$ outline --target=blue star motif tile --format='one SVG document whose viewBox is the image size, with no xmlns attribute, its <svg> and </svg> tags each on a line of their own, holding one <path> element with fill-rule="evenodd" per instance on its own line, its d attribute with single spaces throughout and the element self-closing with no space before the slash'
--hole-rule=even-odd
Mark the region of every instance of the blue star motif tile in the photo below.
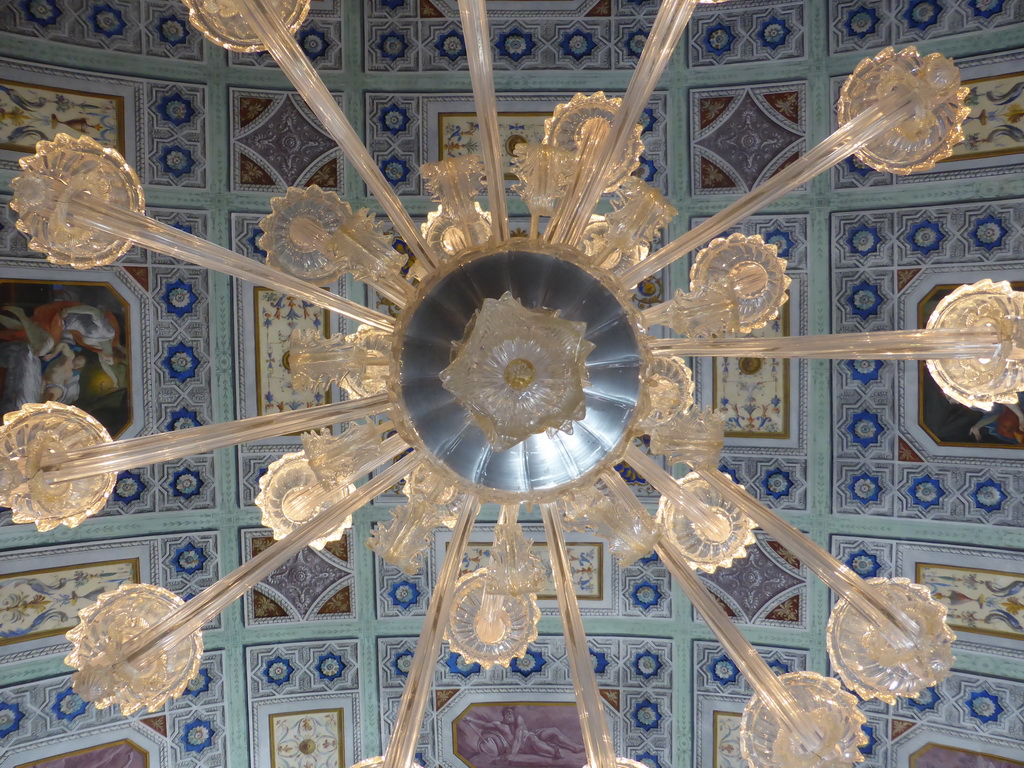
<svg viewBox="0 0 1024 768">
<path fill-rule="evenodd" d="M 597 46 L 591 33 L 583 29 L 577 28 L 562 35 L 559 47 L 565 55 L 570 56 L 578 62 L 592 54 Z"/>
<path fill-rule="evenodd" d="M 791 32 L 788 26 L 784 20 L 774 16 L 772 16 L 762 23 L 757 33 L 757 37 L 761 44 L 773 50 L 785 44 Z"/>
<path fill-rule="evenodd" d="M 850 231 L 845 241 L 851 253 L 865 256 L 877 253 L 881 239 L 876 227 L 860 226 Z"/>
<path fill-rule="evenodd" d="M 662 768 L 662 765 L 657 756 L 649 752 L 635 754 L 634 760 L 647 768 Z"/>
<path fill-rule="evenodd" d="M 533 35 L 518 28 L 514 27 L 507 32 L 500 34 L 496 46 L 498 54 L 517 62 L 533 53 L 535 46 Z"/>
<path fill-rule="evenodd" d="M 906 237 L 911 249 L 923 255 L 927 255 L 937 250 L 946 237 L 938 223 L 930 220 L 924 220 L 912 226 Z"/>
<path fill-rule="evenodd" d="M 331 653 L 320 655 L 317 662 L 316 669 L 319 679 L 332 681 L 340 678 L 347 666 L 338 655 Z"/>
<path fill-rule="evenodd" d="M 454 62 L 461 58 L 465 57 L 467 52 L 464 38 L 461 32 L 455 30 L 452 30 L 439 37 L 435 43 L 435 47 L 440 55 Z"/>
<path fill-rule="evenodd" d="M 56 23 L 62 14 L 62 12 L 57 6 L 55 0 L 21 0 L 21 7 L 27 18 L 31 21 L 40 26 L 50 26 Z"/>
<path fill-rule="evenodd" d="M 767 663 L 769 668 L 773 670 L 776 675 L 786 674 L 790 672 L 791 670 L 789 665 L 776 659 L 773 659 Z"/>
<path fill-rule="evenodd" d="M 627 55 L 634 58 L 639 59 L 647 40 L 650 31 L 646 28 L 642 28 L 631 31 L 627 34 L 623 44 L 624 49 Z"/>
<path fill-rule="evenodd" d="M 646 611 L 651 609 L 659 605 L 662 598 L 661 590 L 654 584 L 647 579 L 636 584 L 631 591 L 630 595 L 633 605 Z"/>
<path fill-rule="evenodd" d="M 204 482 L 194 470 L 188 469 L 183 469 L 174 473 L 169 483 L 170 488 L 173 496 L 186 499 L 191 498 L 199 494 L 204 484 Z"/>
<path fill-rule="evenodd" d="M 762 486 L 767 494 L 773 498 L 778 499 L 789 496 L 793 485 L 789 472 L 784 471 L 780 469 L 775 469 L 770 471 L 762 478 Z"/>
<path fill-rule="evenodd" d="M 968 0 L 967 4 L 972 10 L 975 16 L 988 19 L 1004 10 L 1004 0 Z"/>
<path fill-rule="evenodd" d="M 737 472 L 732 468 L 723 463 L 719 465 L 718 470 L 728 475 L 732 479 L 734 483 L 740 483 L 740 481 Z"/>
<path fill-rule="evenodd" d="M 644 109 L 638 121 L 642 127 L 642 134 L 645 134 L 653 130 L 657 121 L 653 108 L 648 107 Z"/>
<path fill-rule="evenodd" d="M 408 128 L 409 118 L 406 110 L 395 104 L 392 104 L 385 107 L 378 116 L 378 121 L 384 131 L 388 132 L 392 135 L 397 135 Z"/>
<path fill-rule="evenodd" d="M 521 658 L 514 658 L 509 665 L 510 670 L 526 677 L 538 672 L 546 665 L 547 661 L 541 653 L 531 649 L 526 652 Z"/>
<path fill-rule="evenodd" d="M 89 16 L 93 31 L 108 38 L 112 38 L 123 34 L 126 27 L 122 12 L 105 3 L 94 6 Z"/>
<path fill-rule="evenodd" d="M 199 363 L 192 348 L 182 343 L 179 343 L 168 348 L 167 353 L 162 362 L 169 375 L 178 381 L 183 382 L 194 377 Z"/>
<path fill-rule="evenodd" d="M 739 674 L 738 668 L 732 660 L 727 656 L 723 654 L 712 659 L 708 663 L 708 672 L 712 678 L 721 685 L 728 685 L 736 682 Z"/>
<path fill-rule="evenodd" d="M 863 473 L 851 478 L 848 488 L 852 499 L 861 504 L 866 504 L 878 501 L 881 492 L 880 479 L 876 476 Z"/>
<path fill-rule="evenodd" d="M 610 663 L 605 652 L 596 652 L 592 649 L 588 649 L 592 660 L 593 667 L 595 674 L 600 674 L 604 673 Z"/>
<path fill-rule="evenodd" d="M 192 102 L 177 90 L 164 96 L 157 104 L 156 109 L 157 113 L 165 120 L 176 126 L 181 126 L 188 123 L 193 119 L 195 112 Z"/>
<path fill-rule="evenodd" d="M 850 372 L 853 379 L 862 384 L 868 384 L 878 380 L 883 366 L 883 362 L 879 360 L 847 360 L 845 363 Z"/>
<path fill-rule="evenodd" d="M 850 155 L 841 162 L 846 168 L 847 172 L 857 174 L 863 178 L 878 172 L 873 168 L 862 161 L 855 155 Z"/>
<path fill-rule="evenodd" d="M 845 564 L 856 573 L 863 578 L 872 578 L 878 575 L 880 569 L 880 565 L 876 556 L 862 549 L 851 553 L 846 557 Z"/>
<path fill-rule="evenodd" d="M 657 168 L 653 160 L 642 153 L 638 159 L 639 165 L 633 174 L 648 183 L 652 183 L 655 179 Z"/>
<path fill-rule="evenodd" d="M 852 416 L 847 428 L 852 440 L 863 448 L 869 447 L 878 443 L 884 428 L 880 423 L 877 415 L 867 411 L 860 411 Z"/>
<path fill-rule="evenodd" d="M 989 513 L 1001 510 L 1003 502 L 1007 499 L 1007 495 L 1003 490 L 1001 484 L 990 479 L 976 484 L 974 489 L 969 495 L 979 509 Z"/>
<path fill-rule="evenodd" d="M 974 226 L 970 231 L 969 235 L 974 245 L 989 252 L 1002 246 L 1007 231 L 999 218 L 991 215 L 976 219 Z"/>
<path fill-rule="evenodd" d="M 854 314 L 864 320 L 877 314 L 882 302 L 882 298 L 876 286 L 866 282 L 861 282 L 851 288 L 846 300 Z"/>
<path fill-rule="evenodd" d="M 702 38 L 701 42 L 707 53 L 714 55 L 720 55 L 731 50 L 735 37 L 730 26 L 719 23 L 710 27 Z"/>
<path fill-rule="evenodd" d="M 984 690 L 971 692 L 965 701 L 966 706 L 969 714 L 982 723 L 996 722 L 1004 711 L 1003 707 L 998 696 Z"/>
<path fill-rule="evenodd" d="M 57 695 L 51 709 L 58 719 L 68 721 L 72 721 L 86 711 L 87 703 L 69 686 Z"/>
<path fill-rule="evenodd" d="M 930 711 L 935 709 L 940 699 L 940 697 L 934 686 L 921 690 L 916 696 L 903 699 L 904 703 L 913 708 L 921 712 Z"/>
<path fill-rule="evenodd" d="M 158 38 L 164 43 L 172 47 L 186 43 L 189 37 L 190 31 L 184 19 L 174 14 L 170 14 L 157 20 L 156 27 Z"/>
<path fill-rule="evenodd" d="M 863 755 L 873 755 L 877 742 L 874 732 L 874 727 L 864 723 L 861 727 L 868 738 L 868 743 L 858 748 Z"/>
<path fill-rule="evenodd" d="M 300 46 L 310 61 L 315 62 L 326 54 L 329 47 L 328 41 L 324 32 L 318 28 L 312 25 L 300 32 L 298 40 Z"/>
<path fill-rule="evenodd" d="M 413 651 L 404 650 L 397 653 L 391 660 L 390 664 L 397 674 L 402 677 L 407 677 L 413 658 Z"/>
<path fill-rule="evenodd" d="M 382 57 L 387 60 L 392 62 L 402 58 L 406 55 L 409 45 L 403 33 L 395 31 L 386 31 L 379 36 L 376 46 Z"/>
<path fill-rule="evenodd" d="M 200 753 L 207 748 L 211 747 L 214 730 L 211 725 L 210 721 L 197 718 L 191 721 L 184 726 L 184 732 L 181 739 L 186 751 Z"/>
<path fill-rule="evenodd" d="M 657 729 L 660 725 L 662 717 L 657 704 L 646 698 L 635 704 L 630 716 L 634 726 L 646 731 Z"/>
<path fill-rule="evenodd" d="M 788 231 L 781 229 L 774 229 L 763 234 L 762 238 L 766 244 L 772 245 L 776 246 L 778 257 L 788 260 L 795 244 Z"/>
<path fill-rule="evenodd" d="M 661 670 L 663 665 L 660 656 L 649 650 L 645 650 L 635 655 L 632 662 L 632 666 L 635 673 L 642 678 L 648 680 L 657 676 Z"/>
<path fill-rule="evenodd" d="M 914 504 L 923 509 L 928 509 L 939 504 L 941 499 L 945 494 L 938 479 L 934 478 L 929 475 L 925 475 L 914 480 L 907 492 Z"/>
<path fill-rule="evenodd" d="M 266 681 L 272 685 L 279 686 L 289 682 L 291 679 L 294 670 L 288 659 L 279 656 L 268 660 L 265 664 L 261 672 Z"/>
<path fill-rule="evenodd" d="M 172 563 L 176 572 L 191 575 L 203 569 L 207 560 L 206 551 L 190 542 L 176 550 L 172 556 Z"/>
<path fill-rule="evenodd" d="M 847 33 L 850 37 L 855 37 L 862 39 L 876 31 L 879 22 L 879 18 L 876 11 L 872 8 L 864 6 L 860 6 L 850 10 L 844 23 L 844 27 Z"/>
<path fill-rule="evenodd" d="M 201 667 L 197 673 L 186 685 L 183 694 L 192 697 L 197 697 L 203 693 L 208 692 L 211 684 L 211 677 L 206 668 Z"/>
<path fill-rule="evenodd" d="M 179 279 L 168 284 L 161 297 L 167 311 L 179 318 L 191 313 L 197 298 L 190 284 Z"/>
<path fill-rule="evenodd" d="M 457 674 L 465 678 L 469 677 L 480 672 L 482 669 L 481 665 L 475 662 L 468 662 L 459 654 L 451 651 L 446 661 L 446 665 L 452 673 Z"/>
<path fill-rule="evenodd" d="M 163 171 L 179 178 L 191 172 L 195 164 L 191 151 L 178 145 L 170 145 L 163 148 L 157 160 Z"/>
<path fill-rule="evenodd" d="M 410 171 L 408 164 L 402 159 L 395 156 L 392 156 L 381 161 L 379 166 L 386 179 L 394 186 L 407 181 Z"/>
<path fill-rule="evenodd" d="M 417 604 L 420 598 L 420 590 L 416 584 L 407 580 L 402 580 L 393 584 L 387 593 L 393 605 L 403 610 L 407 610 Z"/>
<path fill-rule="evenodd" d="M 250 248 L 253 254 L 263 259 L 267 256 L 266 251 L 259 247 L 258 242 L 265 232 L 258 226 L 254 226 L 245 241 Z"/>
<path fill-rule="evenodd" d="M 146 487 L 139 474 L 126 470 L 118 474 L 111 496 L 111 500 L 120 503 L 125 504 L 136 501 L 140 498 Z"/>
<path fill-rule="evenodd" d="M 913 0 L 902 14 L 909 27 L 923 31 L 937 23 L 943 10 L 941 4 L 935 0 Z"/>
<path fill-rule="evenodd" d="M 201 425 L 196 412 L 183 408 L 171 412 L 169 416 L 169 420 L 165 426 L 165 431 L 173 431 L 195 427 Z"/>
</svg>

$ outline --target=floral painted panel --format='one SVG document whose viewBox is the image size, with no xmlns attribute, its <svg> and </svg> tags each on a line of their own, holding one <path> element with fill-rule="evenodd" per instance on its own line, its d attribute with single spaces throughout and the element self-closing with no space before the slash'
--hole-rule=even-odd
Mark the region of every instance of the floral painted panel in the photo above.
<svg viewBox="0 0 1024 768">
<path fill-rule="evenodd" d="M 949 162 L 965 159 L 982 158 L 1024 153 L 1024 71 L 964 82 L 971 88 L 967 103 L 972 109 L 964 124 L 965 140 L 955 148 Z"/>
<path fill-rule="evenodd" d="M 741 713 L 721 711 L 715 710 L 713 717 L 713 768 L 743 768 L 746 764 L 742 757 L 740 745 L 740 729 Z"/>
<path fill-rule="evenodd" d="M 603 545 L 599 543 L 577 542 L 566 542 L 569 564 L 577 599 L 582 600 L 603 600 Z M 490 563 L 490 543 L 470 543 L 466 546 L 459 576 L 473 571 Z M 537 595 L 538 599 L 556 599 L 552 578 L 549 551 L 546 543 L 534 543 L 531 549 L 542 561 L 547 571 L 547 578 L 544 589 Z"/>
<path fill-rule="evenodd" d="M 256 377 L 259 396 L 259 414 L 264 414 L 298 409 L 323 404 L 326 396 L 311 391 L 297 390 L 292 387 L 289 354 L 290 336 L 294 331 L 311 332 L 326 336 L 326 311 L 318 308 L 310 303 L 267 288 L 257 287 L 254 291 L 254 308 L 256 335 Z"/>
<path fill-rule="evenodd" d="M 550 117 L 550 113 L 540 112 L 499 112 L 498 117 L 499 142 L 502 149 L 502 161 L 506 180 L 515 180 L 511 164 L 515 147 L 522 143 L 539 143 L 543 140 L 545 119 Z M 479 124 L 475 113 L 440 113 L 438 117 L 438 134 L 439 142 L 438 157 L 443 158 L 457 157 L 480 152 Z"/>
<path fill-rule="evenodd" d="M 713 384 L 713 400 L 726 419 L 726 436 L 787 439 L 790 435 L 790 361 L 786 359 L 747 357 L 743 358 L 715 358 Z M 788 310 L 785 304 L 781 316 L 763 328 L 753 331 L 751 337 L 775 337 L 787 335 L 783 328 L 788 327 Z"/>
<path fill-rule="evenodd" d="M 345 767 L 343 728 L 343 712 L 340 708 L 331 710 L 313 711 L 270 715 L 271 753 L 271 768 L 341 768 Z"/>
<path fill-rule="evenodd" d="M 994 571 L 926 563 L 917 563 L 915 580 L 930 587 L 935 598 L 946 606 L 948 611 L 947 623 L 954 631 L 975 633 L 1017 639 L 1024 638 L 1024 574 L 1001 571 Z"/>
<path fill-rule="evenodd" d="M 22 642 L 64 633 L 78 624 L 78 614 L 81 609 L 93 604 L 102 593 L 113 590 L 125 583 L 139 583 L 139 560 L 133 558 L 33 571 L 27 571 L 0 576 L 0 645 Z"/>
<path fill-rule="evenodd" d="M 103 144 L 125 153 L 124 98 L 113 95 L 81 92 L 64 88 L 54 88 L 0 79 L 0 149 L 33 154 L 38 140 L 52 140 L 59 132 L 88 136 Z"/>
</svg>

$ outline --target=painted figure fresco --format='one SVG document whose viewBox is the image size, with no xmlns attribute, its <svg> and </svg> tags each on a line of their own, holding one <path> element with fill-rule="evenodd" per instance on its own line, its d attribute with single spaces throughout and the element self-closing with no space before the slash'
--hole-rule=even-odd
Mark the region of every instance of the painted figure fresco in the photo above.
<svg viewBox="0 0 1024 768">
<path fill-rule="evenodd" d="M 577 768 L 587 761 L 577 714 L 572 704 L 545 703 L 509 703 L 500 704 L 472 705 L 457 721 L 455 731 L 455 753 L 472 768 Z"/>
<path fill-rule="evenodd" d="M 1006 405 L 998 404 L 988 411 L 969 408 L 953 401 L 945 395 L 930 375 L 923 362 L 919 364 L 919 423 L 939 445 L 996 447 L 1014 449 L 1024 447 L 1024 401 L 1018 394 L 1018 402 Z M 919 305 L 919 327 L 924 327 L 928 317 L 939 301 L 957 286 L 937 286 Z M 1024 284 L 1014 283 L 1015 290 L 1021 290 Z"/>
<path fill-rule="evenodd" d="M 116 437 L 131 421 L 129 389 L 126 305 L 106 283 L 54 284 L 35 281 L 0 281 L 0 412 L 5 413 L 19 408 L 26 403 L 54 401 L 76 405 L 94 416 Z"/>
<path fill-rule="evenodd" d="M 145 750 L 128 740 L 122 740 L 117 742 L 90 747 L 17 767 L 20 768 L 96 768 L 100 766 L 107 768 L 146 768 L 149 764 L 149 755 Z"/>
</svg>

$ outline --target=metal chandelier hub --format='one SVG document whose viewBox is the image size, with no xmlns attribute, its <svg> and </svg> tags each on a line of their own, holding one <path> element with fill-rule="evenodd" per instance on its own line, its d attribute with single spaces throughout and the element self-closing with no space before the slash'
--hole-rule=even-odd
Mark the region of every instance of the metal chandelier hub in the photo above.
<svg viewBox="0 0 1024 768">
<path fill-rule="evenodd" d="M 621 458 L 637 415 L 644 355 L 640 315 L 610 276 L 585 265 L 585 255 L 573 249 L 524 238 L 469 251 L 425 281 L 398 318 L 392 360 L 392 412 L 402 414 L 398 429 L 405 439 L 434 458 L 434 464 L 486 501 L 539 501 L 557 496 L 559 490 L 585 476 L 595 476 Z M 572 424 L 572 433 L 550 430 L 533 435 L 506 450 L 494 450 L 469 410 L 442 386 L 440 373 L 451 364 L 456 348 L 486 299 L 497 299 L 508 292 L 527 309 L 557 310 L 561 318 L 586 324 L 585 340 L 595 345 L 586 359 L 585 416 Z"/>
</svg>

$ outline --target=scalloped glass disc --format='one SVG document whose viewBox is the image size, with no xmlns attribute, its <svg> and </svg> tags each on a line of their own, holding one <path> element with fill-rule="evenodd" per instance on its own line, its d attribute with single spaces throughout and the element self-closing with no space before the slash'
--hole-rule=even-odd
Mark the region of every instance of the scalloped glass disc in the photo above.
<svg viewBox="0 0 1024 768">
<path fill-rule="evenodd" d="M 304 452 L 300 451 L 285 454 L 269 465 L 268 470 L 259 480 L 260 491 L 254 502 L 262 511 L 262 524 L 272 529 L 274 539 L 279 540 L 341 500 L 336 495 L 330 503 L 312 509 L 302 498 L 320 488 L 320 480 L 308 462 Z M 322 550 L 328 542 L 339 540 L 353 522 L 350 514 L 342 524 L 330 533 L 311 542 L 309 546 Z M 355 486 L 349 485 L 344 495 L 354 492 Z"/>
<path fill-rule="evenodd" d="M 243 53 L 254 53 L 263 51 L 266 47 L 258 35 L 241 16 L 237 5 L 247 0 L 182 0 L 189 10 L 189 22 L 215 44 L 232 51 Z M 264 4 L 279 17 L 290 33 L 294 34 L 305 20 L 309 10 L 310 0 L 263 0 Z"/>
<path fill-rule="evenodd" d="M 541 615 L 533 594 L 519 595 L 485 594 L 490 583 L 489 569 L 484 567 L 462 576 L 455 585 L 449 622 L 444 635 L 454 652 L 458 653 L 469 663 L 478 663 L 486 669 L 496 664 L 507 667 L 513 658 L 522 657 L 538 635 L 537 624 Z"/>
</svg>

